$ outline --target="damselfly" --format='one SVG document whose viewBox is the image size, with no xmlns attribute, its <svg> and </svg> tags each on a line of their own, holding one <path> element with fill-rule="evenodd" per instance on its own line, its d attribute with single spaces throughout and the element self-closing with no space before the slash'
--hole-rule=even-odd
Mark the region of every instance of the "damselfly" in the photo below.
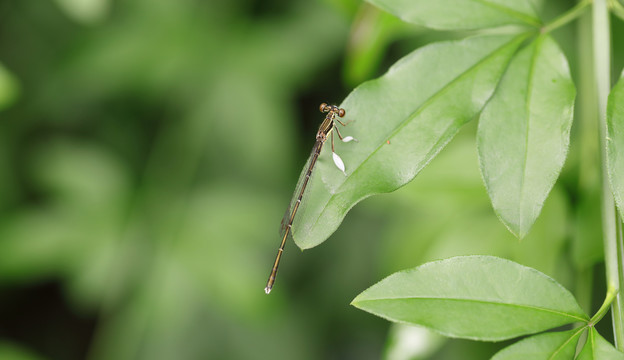
<svg viewBox="0 0 624 360">
<path fill-rule="evenodd" d="M 328 137 L 331 137 L 332 153 L 333 160 L 335 164 L 346 176 L 344 163 L 340 157 L 334 152 L 333 131 L 334 129 L 341 141 L 348 142 L 356 139 L 350 136 L 343 137 L 336 126 L 336 121 L 343 126 L 347 125 L 337 118 L 345 116 L 345 110 L 334 105 L 328 105 L 324 103 L 320 105 L 320 111 L 327 114 L 318 131 L 316 137 L 316 141 L 309 159 L 307 163 L 307 169 L 299 181 L 297 189 L 295 192 L 296 200 L 291 203 L 282 222 L 282 229 L 281 233 L 282 237 L 281 243 L 265 289 L 266 294 L 269 294 L 274 284 L 281 258 L 287 238 L 291 231 L 293 221 L 300 205 L 309 180 L 322 148 Z"/>
</svg>

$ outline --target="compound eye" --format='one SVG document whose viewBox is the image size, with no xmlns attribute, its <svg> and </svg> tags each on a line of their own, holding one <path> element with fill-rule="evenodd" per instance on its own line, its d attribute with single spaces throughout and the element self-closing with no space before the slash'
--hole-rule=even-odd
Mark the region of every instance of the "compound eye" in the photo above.
<svg viewBox="0 0 624 360">
<path fill-rule="evenodd" d="M 340 117 L 344 117 L 346 113 L 344 109 L 343 110 L 342 108 L 338 110 L 338 116 Z"/>
<path fill-rule="evenodd" d="M 321 112 L 325 112 L 328 111 L 328 105 L 326 103 L 322 103 L 320 106 L 320 110 Z"/>
</svg>

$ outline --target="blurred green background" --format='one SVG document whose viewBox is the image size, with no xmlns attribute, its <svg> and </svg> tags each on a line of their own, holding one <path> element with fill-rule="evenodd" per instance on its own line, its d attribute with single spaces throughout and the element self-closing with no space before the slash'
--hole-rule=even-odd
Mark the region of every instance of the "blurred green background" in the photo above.
<svg viewBox="0 0 624 360">
<path fill-rule="evenodd" d="M 394 193 L 369 199 L 352 209 L 339 230 L 323 246 L 301 253 L 289 242 L 274 291 L 268 297 L 263 290 L 279 241 L 279 224 L 321 119 L 319 102 L 339 103 L 359 82 L 378 75 L 401 56 L 427 42 L 464 35 L 433 33 L 407 26 L 357 0 L 46 0 L 40 1 L 0 0 L 0 359 L 420 359 L 484 359 L 506 345 L 442 339 L 421 329 L 395 326 L 348 305 L 357 294 L 390 273 L 432 260 L 462 254 L 491 254 L 506 257 L 549 274 L 577 293 L 584 290 L 587 308 L 601 301 L 601 290 L 592 298 L 592 287 L 601 287 L 602 269 L 596 270 L 597 286 L 593 280 L 593 266 L 601 257 L 600 226 L 595 214 L 578 235 L 575 219 L 595 213 L 598 205 L 578 194 L 593 191 L 592 178 L 584 191 L 578 176 L 582 155 L 572 151 L 561 181 L 554 189 L 530 235 L 520 243 L 497 221 L 480 178 L 474 141 L 475 123 L 469 124 L 414 182 Z M 557 34 L 574 68 L 578 68 L 573 26 Z M 574 1 L 551 1 L 544 12 L 555 14 L 573 5 Z"/>
</svg>

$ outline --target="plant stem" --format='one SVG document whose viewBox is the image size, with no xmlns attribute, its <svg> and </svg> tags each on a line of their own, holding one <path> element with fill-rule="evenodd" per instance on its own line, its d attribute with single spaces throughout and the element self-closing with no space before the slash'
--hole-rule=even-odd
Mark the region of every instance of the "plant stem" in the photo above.
<svg viewBox="0 0 624 360">
<path fill-rule="evenodd" d="M 600 309 L 596 313 L 590 320 L 590 325 L 593 326 L 602 319 L 609 309 L 618 293 L 617 289 L 612 288 L 608 288 L 607 294 L 603 303 Z"/>
<path fill-rule="evenodd" d="M 577 264 L 575 295 L 583 309 L 588 313 L 593 312 L 592 303 L 593 293 L 592 289 L 594 268 L 591 262 L 583 262 L 587 257 L 586 251 L 588 244 L 595 242 L 596 234 L 590 230 L 590 225 L 601 217 L 588 218 L 586 208 L 599 208 L 601 171 L 598 138 L 598 109 L 593 67 L 593 53 L 586 50 L 592 48 L 592 12 L 585 12 L 578 19 L 576 23 L 577 43 L 577 54 L 579 74 L 577 81 L 577 101 L 575 111 L 574 145 L 571 149 L 570 157 L 574 156 L 572 151 L 578 151 L 578 197 L 579 201 L 575 211 L 575 224 L 573 254 Z"/>
<path fill-rule="evenodd" d="M 593 0 L 581 0 L 578 4 L 568 11 L 563 14 L 544 26 L 541 30 L 542 33 L 547 33 L 552 31 L 570 22 L 580 16 L 587 6 L 591 4 Z"/>
<path fill-rule="evenodd" d="M 616 348 L 624 350 L 624 327 L 622 322 L 624 307 L 622 300 L 622 295 L 619 289 L 621 267 L 616 230 L 616 215 L 614 201 L 608 181 L 606 158 L 606 112 L 608 95 L 611 88 L 610 78 L 611 74 L 611 59 L 609 13 L 606 0 L 595 0 L 592 6 L 594 70 L 595 75 L 598 105 L 602 175 L 601 201 L 603 233 L 607 286 L 610 292 L 615 291 L 617 296 L 612 304 L 612 316 Z"/>
</svg>

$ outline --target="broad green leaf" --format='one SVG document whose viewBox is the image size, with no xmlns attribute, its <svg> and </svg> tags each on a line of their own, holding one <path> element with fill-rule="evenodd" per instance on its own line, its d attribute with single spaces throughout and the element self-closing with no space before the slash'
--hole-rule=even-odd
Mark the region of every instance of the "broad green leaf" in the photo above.
<svg viewBox="0 0 624 360">
<path fill-rule="evenodd" d="M 447 336 L 480 340 L 502 340 L 533 333 L 574 322 L 587 321 L 588 317 L 578 305 L 572 294 L 551 278 L 538 271 L 504 259 L 490 256 L 463 256 L 424 264 L 413 269 L 396 273 L 386 278 L 357 296 L 352 303 L 356 307 L 392 321 L 421 325 L 437 331 Z"/>
<path fill-rule="evenodd" d="M 527 359 L 538 360 L 569 360 L 574 358 L 577 342 L 584 329 L 574 329 L 569 331 L 544 333 L 526 338 L 499 351 L 491 360 L 523 360 Z"/>
<path fill-rule="evenodd" d="M 607 162 L 609 178 L 611 183 L 613 194 L 621 216 L 624 221 L 624 71 L 621 78 L 613 88 L 609 96 L 607 110 L 607 137 L 606 141 L 607 149 Z"/>
<path fill-rule="evenodd" d="M 342 134 L 355 137 L 359 142 L 342 143 L 336 141 L 336 151 L 344 160 L 347 176 L 335 168 L 331 159 L 331 145 L 327 144 L 322 152 L 293 226 L 293 236 L 298 246 L 304 249 L 315 246 L 327 239 L 336 229 L 349 209 L 362 199 L 374 194 L 393 191 L 411 180 L 453 137 L 462 126 L 476 116 L 490 97 L 510 59 L 526 35 L 515 36 L 481 36 L 459 41 L 442 42 L 420 48 L 397 62 L 384 76 L 361 85 L 350 94 L 341 106 L 347 111 L 344 121 L 354 121 L 345 127 L 339 126 Z"/>
<path fill-rule="evenodd" d="M 578 360 L 624 360 L 624 353 L 619 351 L 599 334 L 593 326 L 589 332 L 587 340 L 582 350 L 577 359 Z"/>
<path fill-rule="evenodd" d="M 575 92 L 565 57 L 553 39 L 546 35 L 542 35 L 515 56 L 502 79 L 499 87 L 480 117 L 477 142 L 482 175 L 495 211 L 501 220 L 517 237 L 524 238 L 541 211 L 544 201 L 558 177 L 566 158 L 573 115 Z"/>
<path fill-rule="evenodd" d="M 542 24 L 537 14 L 536 8 L 540 6 L 542 0 L 438 0 L 434 1 L 428 0 L 366 0 L 407 22 L 436 29 L 449 30 L 458 30 L 488 28 L 506 25 L 526 25 L 538 27 Z"/>
</svg>

